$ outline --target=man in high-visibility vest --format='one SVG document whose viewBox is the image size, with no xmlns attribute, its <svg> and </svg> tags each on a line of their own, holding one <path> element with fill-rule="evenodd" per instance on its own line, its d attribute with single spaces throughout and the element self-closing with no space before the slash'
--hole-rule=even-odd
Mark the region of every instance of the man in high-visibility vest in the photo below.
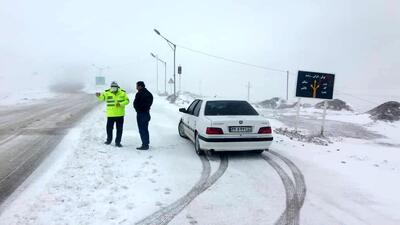
<svg viewBox="0 0 400 225">
<path fill-rule="evenodd" d="M 112 82 L 110 89 L 105 90 L 103 93 L 96 93 L 96 95 L 100 101 L 105 101 L 107 105 L 106 111 L 107 113 L 107 123 L 106 127 L 107 135 L 107 139 L 105 143 L 107 145 L 111 144 L 112 140 L 114 123 L 116 123 L 117 135 L 116 134 L 115 145 L 118 147 L 122 147 L 121 142 L 125 112 L 125 106 L 129 104 L 129 99 L 124 89 L 123 91 L 116 82 Z"/>
</svg>

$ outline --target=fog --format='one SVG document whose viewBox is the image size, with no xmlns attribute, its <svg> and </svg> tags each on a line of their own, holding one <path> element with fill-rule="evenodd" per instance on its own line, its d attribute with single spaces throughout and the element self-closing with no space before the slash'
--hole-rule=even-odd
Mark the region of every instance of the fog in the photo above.
<svg viewBox="0 0 400 225">
<path fill-rule="evenodd" d="M 152 30 L 156 28 L 167 38 L 178 45 L 176 55 L 177 65 L 183 66 L 182 89 L 204 94 L 231 97 L 247 97 L 246 84 L 250 82 L 252 100 L 259 100 L 276 96 L 284 97 L 286 93 L 286 74 L 230 62 L 189 51 L 184 47 L 231 59 L 284 71 L 290 70 L 290 96 L 293 97 L 297 71 L 304 70 L 332 73 L 336 74 L 335 93 L 353 93 L 357 90 L 367 90 L 372 93 L 384 90 L 397 90 L 400 84 L 399 72 L 400 64 L 400 2 L 395 0 L 316 1 L 312 0 L 288 1 L 251 0 L 241 1 L 127 1 L 72 0 L 66 1 L 43 0 L 33 1 L 10 1 L 0 0 L 0 84 L 1 90 L 21 91 L 27 88 L 45 89 L 51 87 L 58 90 L 58 84 L 70 84 L 75 87 L 93 85 L 94 77 L 100 73 L 93 65 L 110 68 L 103 71 L 108 84 L 115 79 L 122 87 L 132 89 L 138 80 L 143 80 L 151 90 L 156 91 L 156 62 L 150 52 L 167 62 L 167 78 L 171 78 L 173 71 L 173 52 L 166 42 Z M 159 63 L 159 90 L 164 88 L 164 67 Z"/>
</svg>

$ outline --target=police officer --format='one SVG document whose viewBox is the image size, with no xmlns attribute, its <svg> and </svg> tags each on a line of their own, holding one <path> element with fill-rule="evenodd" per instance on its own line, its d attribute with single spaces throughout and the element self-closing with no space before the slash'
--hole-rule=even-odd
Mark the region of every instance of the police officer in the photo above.
<svg viewBox="0 0 400 225">
<path fill-rule="evenodd" d="M 112 82 L 110 89 L 105 90 L 103 93 L 96 93 L 96 95 L 100 101 L 106 101 L 107 107 L 107 123 L 106 127 L 107 135 L 107 139 L 105 143 L 107 145 L 111 144 L 112 140 L 114 123 L 116 123 L 117 134 L 115 141 L 115 146 L 122 147 L 121 142 L 122 135 L 123 131 L 123 127 L 125 111 L 125 106 L 129 104 L 129 99 L 124 89 L 123 91 L 116 82 Z"/>
<path fill-rule="evenodd" d="M 150 113 L 150 108 L 153 102 L 153 97 L 151 93 L 145 88 L 145 85 L 143 81 L 138 81 L 136 87 L 137 91 L 133 105 L 137 113 L 137 122 L 141 139 L 142 143 L 142 146 L 137 148 L 137 150 L 148 150 L 149 148 L 149 133 L 148 128 L 149 122 L 151 118 Z"/>
</svg>

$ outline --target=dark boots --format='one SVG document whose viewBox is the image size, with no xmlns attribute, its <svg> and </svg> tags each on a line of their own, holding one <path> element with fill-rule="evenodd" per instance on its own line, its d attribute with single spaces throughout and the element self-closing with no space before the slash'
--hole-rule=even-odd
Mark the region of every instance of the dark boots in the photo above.
<svg viewBox="0 0 400 225">
<path fill-rule="evenodd" d="M 148 150 L 149 149 L 149 145 L 142 145 L 142 146 L 135 149 L 139 150 Z"/>
</svg>

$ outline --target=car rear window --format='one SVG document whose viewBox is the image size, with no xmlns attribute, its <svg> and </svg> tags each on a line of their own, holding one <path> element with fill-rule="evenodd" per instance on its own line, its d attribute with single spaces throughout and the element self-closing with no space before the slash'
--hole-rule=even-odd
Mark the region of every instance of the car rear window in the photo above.
<svg viewBox="0 0 400 225">
<path fill-rule="evenodd" d="M 207 101 L 205 108 L 205 115 L 208 116 L 213 116 L 222 115 L 226 116 L 231 115 L 259 115 L 255 109 L 246 101 Z"/>
</svg>

